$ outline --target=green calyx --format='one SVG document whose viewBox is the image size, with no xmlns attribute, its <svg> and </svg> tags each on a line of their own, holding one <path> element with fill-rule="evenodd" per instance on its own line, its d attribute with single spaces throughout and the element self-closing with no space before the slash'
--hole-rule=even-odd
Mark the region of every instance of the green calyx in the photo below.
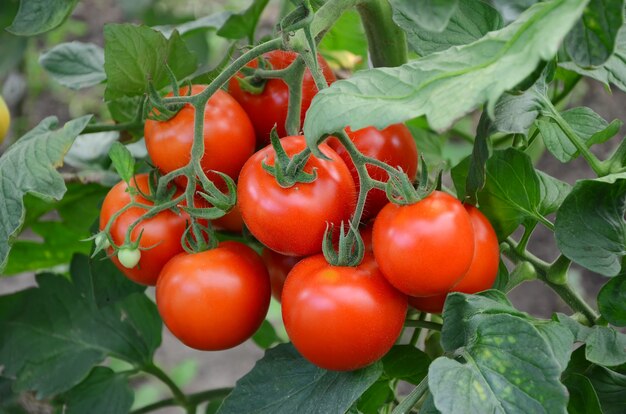
<svg viewBox="0 0 626 414">
<path fill-rule="evenodd" d="M 393 203 L 399 205 L 408 205 L 413 204 L 425 198 L 435 191 L 440 184 L 440 173 L 438 174 L 439 178 L 433 185 L 429 184 L 428 175 L 428 170 L 425 162 L 421 156 L 418 163 L 421 165 L 420 172 L 420 179 L 416 188 L 406 174 L 399 168 L 396 173 L 389 173 L 389 179 L 385 186 L 385 191 L 388 199 Z"/>
<path fill-rule="evenodd" d="M 327 224 L 322 246 L 323 253 L 328 263 L 334 266 L 356 266 L 360 264 L 363 259 L 365 250 L 364 243 L 357 228 L 350 223 L 346 231 L 343 221 L 339 230 L 340 230 L 337 250 L 336 251 L 333 242 L 334 224 Z"/>
<path fill-rule="evenodd" d="M 273 165 L 268 165 L 264 160 L 262 164 L 263 169 L 274 177 L 279 185 L 284 188 L 289 188 L 298 183 L 311 183 L 317 179 L 317 173 L 315 169 L 310 173 L 304 171 L 304 168 L 311 154 L 308 148 L 290 158 L 285 151 L 274 128 L 270 135 L 271 144 L 276 154 Z"/>
</svg>

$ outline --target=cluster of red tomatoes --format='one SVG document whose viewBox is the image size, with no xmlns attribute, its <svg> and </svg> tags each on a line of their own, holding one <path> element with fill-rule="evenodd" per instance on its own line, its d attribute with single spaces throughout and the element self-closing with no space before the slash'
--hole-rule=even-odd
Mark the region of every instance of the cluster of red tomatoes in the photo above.
<svg viewBox="0 0 626 414">
<path fill-rule="evenodd" d="M 438 190 L 415 204 L 401 206 L 389 203 L 384 192 L 375 188 L 367 194 L 363 220 L 370 223 L 361 230 L 367 247 L 363 261 L 356 267 L 331 266 L 320 252 L 326 225 L 348 222 L 355 209 L 359 182 L 355 167 L 345 148 L 333 137 L 318 147 L 329 159 L 308 158 L 303 172 L 316 174 L 315 181 L 281 187 L 266 168 L 275 164 L 276 152 L 268 143 L 271 129 L 277 124 L 280 136 L 285 136 L 284 126 L 287 115 L 288 89 L 281 79 L 268 79 L 261 94 L 252 94 L 241 89 L 235 77 L 229 83 L 229 94 L 220 90 L 209 99 L 204 114 L 205 154 L 200 163 L 211 179 L 217 170 L 238 181 L 236 208 L 213 225 L 229 231 L 241 231 L 242 219 L 252 235 L 265 246 L 261 257 L 247 245 L 237 242 L 223 242 L 215 249 L 193 254 L 185 253 L 180 243 L 190 217 L 183 211 L 166 210 L 144 220 L 131 232 L 132 241 L 140 236 L 141 253 L 128 265 L 123 248 L 112 259 L 132 281 L 155 286 L 158 310 L 170 331 L 189 347 L 205 350 L 227 349 L 241 343 L 255 333 L 267 313 L 271 293 L 282 302 L 282 315 L 288 335 L 301 354 L 320 367 L 335 370 L 352 370 L 368 365 L 383 356 L 400 336 L 409 303 L 421 310 L 440 313 L 447 293 L 454 290 L 471 293 L 490 288 L 496 276 L 499 260 L 498 241 L 490 224 L 476 208 L 462 205 L 456 198 Z M 164 175 L 189 163 L 193 139 L 194 109 L 187 105 L 166 122 L 147 120 L 145 127 L 146 144 L 153 163 Z M 400 168 L 414 181 L 417 168 L 417 149 L 409 130 L 403 125 L 393 125 L 381 131 L 372 127 L 347 133 L 361 153 Z M 141 194 L 130 196 L 123 181 L 111 189 L 103 204 L 100 225 L 103 230 L 113 215 L 130 202 L 132 197 L 141 204 L 151 205 Z M 146 211 L 140 207 L 133 207 L 119 214 L 110 228 L 110 238 L 118 247 L 124 243 L 127 228 Z M 293 156 L 306 148 L 304 136 L 291 136 L 280 139 L 286 155 Z M 296 56 L 288 52 L 273 52 L 264 57 L 275 70 L 287 67 Z M 302 118 L 317 90 L 308 70 L 303 81 Z M 130 184 L 143 193 L 149 193 L 148 175 L 136 175 Z M 386 171 L 368 164 L 368 173 L 374 180 L 387 181 Z M 335 77 L 322 59 L 323 72 L 329 83 Z M 204 87 L 194 85 L 191 94 L 198 94 Z"/>
</svg>

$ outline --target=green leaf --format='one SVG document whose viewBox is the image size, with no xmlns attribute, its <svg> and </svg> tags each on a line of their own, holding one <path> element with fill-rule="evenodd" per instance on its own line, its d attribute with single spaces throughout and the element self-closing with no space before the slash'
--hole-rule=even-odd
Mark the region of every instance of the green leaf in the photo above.
<svg viewBox="0 0 626 414">
<path fill-rule="evenodd" d="M 547 89 L 545 80 L 542 76 L 533 86 L 522 93 L 505 93 L 497 102 L 494 109 L 493 132 L 502 132 L 510 134 L 520 134 L 527 135 L 530 128 L 534 123 L 542 108 Z"/>
<path fill-rule="evenodd" d="M 254 35 L 261 15 L 270 0 L 253 0 L 251 5 L 244 12 L 237 14 L 232 14 L 220 28 L 217 33 L 219 36 L 235 40 L 244 38 L 248 39 L 250 43 L 254 43 Z"/>
<path fill-rule="evenodd" d="M 573 414 L 602 414 L 602 411 L 598 397 L 590 380 L 584 376 L 579 374 L 572 374 L 566 378 L 563 382 L 568 389 L 570 396 L 568 404 L 568 413 Z"/>
<path fill-rule="evenodd" d="M 468 44 L 478 40 L 489 32 L 501 29 L 503 25 L 502 19 L 497 11 L 488 4 L 482 1 L 470 0 L 459 0 L 458 7 L 451 16 L 448 24 L 442 32 L 430 31 L 425 29 L 418 25 L 414 24 L 413 20 L 400 13 L 394 14 L 394 20 L 407 34 L 407 40 L 411 48 L 420 55 L 424 56 L 445 50 L 453 46 L 458 46 Z"/>
<path fill-rule="evenodd" d="M 356 11 L 347 10 L 324 36 L 319 46 L 319 51 L 326 59 L 330 64 L 335 63 L 341 67 L 348 66 L 346 63 L 352 63 L 355 67 L 359 68 L 367 65 L 368 48 L 366 39 L 359 15 Z M 344 62 L 347 51 L 351 55 L 360 57 L 361 62 Z"/>
<path fill-rule="evenodd" d="M 6 28 L 6 30 L 16 35 L 31 36 L 49 31 L 61 25 L 69 16 L 79 0 L 21 0 L 18 12 L 10 27 Z"/>
<path fill-rule="evenodd" d="M 347 372 L 337 372 L 324 370 L 313 365 L 302 358 L 291 344 L 283 344 L 266 351 L 265 355 L 252 370 L 238 381 L 233 391 L 224 401 L 218 414 L 239 414 L 244 412 L 248 414 L 272 413 L 306 413 L 310 412 L 329 413 L 343 413 L 382 375 L 382 365 L 378 363 L 357 371 Z"/>
<path fill-rule="evenodd" d="M 622 274 L 612 279 L 602 287 L 598 295 L 598 307 L 602 315 L 607 321 L 613 325 L 622 327 L 626 325 L 626 275 Z"/>
<path fill-rule="evenodd" d="M 417 385 L 427 374 L 429 365 L 431 360 L 427 354 L 411 345 L 395 345 L 382 359 L 384 371 L 388 377 L 402 380 Z"/>
<path fill-rule="evenodd" d="M 53 117 L 46 118 L 36 127 L 21 138 L 3 154 L 0 160 L 0 197 L 3 201 L 5 210 L 0 215 L 0 273 L 5 269 L 10 249 L 23 224 L 24 218 L 24 211 L 23 198 L 25 194 L 30 193 L 40 196 L 60 200 L 67 189 L 61 176 L 55 169 L 61 166 L 63 158 L 75 139 L 85 127 L 91 118 L 90 115 L 70 121 L 61 129 L 53 130 L 57 125 L 57 120 Z"/>
<path fill-rule="evenodd" d="M 80 89 L 96 85 L 106 80 L 106 75 L 104 71 L 104 51 L 97 45 L 90 43 L 75 42 L 65 43 L 56 46 L 40 56 L 39 62 L 42 66 L 51 76 L 54 80 L 67 87 L 73 89 Z"/>
<path fill-rule="evenodd" d="M 606 276 L 616 276 L 620 271 L 622 258 L 626 253 L 626 223 L 624 219 L 624 198 L 626 194 L 626 173 L 621 173 L 594 180 L 581 180 L 574 187 L 557 212 L 555 224 L 555 236 L 560 251 L 571 260 L 590 270 Z"/>
<path fill-rule="evenodd" d="M 393 8 L 393 19 L 400 27 L 416 25 L 426 30 L 433 32 L 441 32 L 445 29 L 458 7 L 459 0 L 424 0 L 420 1 L 406 0 L 391 0 L 391 4 Z"/>
<path fill-rule="evenodd" d="M 570 185 L 555 178 L 541 171 L 535 170 L 539 179 L 540 191 L 540 196 L 541 200 L 539 210 L 545 215 L 550 214 L 558 210 L 558 209 L 572 189 Z"/>
<path fill-rule="evenodd" d="M 492 147 L 490 139 L 490 134 L 489 130 L 492 124 L 486 113 L 483 113 L 480 120 L 471 156 L 470 155 L 465 187 L 464 191 L 463 200 L 473 205 L 477 204 L 477 193 L 484 188 L 486 180 L 486 164 L 492 153 Z"/>
<path fill-rule="evenodd" d="M 617 34 L 624 21 L 624 0 L 591 0 L 587 6 L 581 18 L 574 26 L 565 39 L 565 49 L 576 64 L 583 67 L 599 66 L 608 60 L 614 51 Z"/>
<path fill-rule="evenodd" d="M 394 394 L 392 389 L 388 380 L 381 380 L 376 382 L 368 389 L 366 391 L 357 402 L 357 412 L 365 414 L 379 414 L 381 406 L 393 400 Z"/>
<path fill-rule="evenodd" d="M 466 338 L 464 345 L 465 364 L 443 357 L 436 359 L 429 368 L 429 387 L 434 399 L 435 406 L 443 413 L 474 412 L 503 412 L 566 413 L 567 391 L 559 380 L 563 368 L 546 340 L 531 324 L 520 318 L 507 314 L 478 314 L 464 321 L 471 329 L 471 336 Z M 444 314 L 444 327 L 447 318 Z M 532 356 L 528 353 L 532 348 Z"/>
<path fill-rule="evenodd" d="M 435 130 L 442 130 L 448 127 L 457 119 L 484 103 L 488 102 L 488 112 L 493 116 L 495 105 L 504 92 L 514 87 L 535 71 L 541 61 L 551 59 L 556 53 L 562 39 L 583 11 L 586 0 L 555 0 L 537 4 L 527 11 L 516 22 L 473 43 L 430 55 L 395 68 L 377 68 L 358 72 L 350 79 L 338 81 L 316 95 L 306 117 L 304 130 L 309 146 L 313 147 L 324 134 L 329 134 L 349 125 L 354 131 L 371 125 L 381 129 L 389 125 L 423 115 L 427 117 L 429 123 Z"/>
<path fill-rule="evenodd" d="M 0 330 L 3 334 L 0 338 L 0 359 L 4 365 L 4 375 L 16 378 L 14 389 L 18 391 L 34 390 L 39 398 L 57 394 L 68 390 L 83 381 L 93 367 L 110 355 L 136 365 L 142 365 L 149 362 L 160 343 L 162 324 L 154 303 L 143 294 L 138 293 L 130 294 L 109 306 L 98 308 L 93 298 L 93 292 L 87 288 L 96 285 L 90 279 L 94 276 L 82 268 L 74 267 L 70 280 L 63 276 L 52 274 L 42 274 L 37 277 L 38 287 L 19 292 L 13 295 L 0 297 Z M 97 274 L 100 278 L 117 277 L 112 274 Z"/>
<path fill-rule="evenodd" d="M 593 385 L 599 399 L 604 414 L 623 414 L 626 409 L 626 376 L 599 366 L 594 366 L 587 375 Z"/>
<path fill-rule="evenodd" d="M 63 403 L 62 409 L 64 414 L 82 414 L 87 413 L 94 414 L 125 413 L 129 412 L 134 399 L 134 395 L 128 381 L 128 376 L 124 374 L 117 374 L 109 368 L 103 367 L 96 367 L 90 373 L 87 378 L 75 387 L 61 396 L 60 399 Z"/>
<path fill-rule="evenodd" d="M 609 327 L 597 325 L 591 328 L 580 324 L 564 314 L 557 313 L 556 317 L 559 322 L 571 331 L 575 338 L 575 342 L 581 342 L 585 344 L 585 355 L 587 360 L 593 363 L 605 366 L 617 366 L 626 362 L 626 335 L 616 331 L 615 329 Z"/>
<path fill-rule="evenodd" d="M 224 11 L 213 14 L 175 26 L 158 26 L 153 28 L 160 31 L 166 36 L 169 38 L 175 30 L 182 36 L 197 30 L 208 30 L 221 28 L 232 14 L 231 12 Z"/>
<path fill-rule="evenodd" d="M 109 24 L 104 27 L 105 47 L 105 63 L 104 67 L 107 77 L 107 87 L 105 91 L 105 99 L 109 101 L 120 97 L 142 95 L 148 90 L 148 84 L 151 80 L 157 90 L 171 84 L 164 64 L 167 64 L 179 80 L 193 73 L 197 67 L 196 58 L 189 50 L 179 34 L 175 31 L 168 39 L 157 30 L 144 26 L 137 26 L 129 24 Z"/>
<path fill-rule="evenodd" d="M 114 142 L 109 150 L 109 156 L 116 171 L 125 182 L 129 183 L 133 176 L 135 167 L 134 163 L 134 159 L 130 152 L 125 146 L 119 142 Z"/>
<path fill-rule="evenodd" d="M 610 124 L 591 109 L 587 107 L 580 107 L 568 110 L 560 114 L 563 118 L 586 144 L 589 148 L 592 144 L 604 142 L 609 139 L 617 133 L 622 125 L 621 121 L 617 120 Z M 549 118 L 546 118 L 537 120 L 536 125 L 542 136 L 547 149 L 560 161 L 564 163 L 568 162 L 575 158 L 579 155 L 578 151 L 557 123 Z"/>
<path fill-rule="evenodd" d="M 264 320 L 257 332 L 253 335 L 252 339 L 257 345 L 263 349 L 271 348 L 274 345 L 282 342 L 278 336 L 272 324 L 268 321 Z"/>
</svg>

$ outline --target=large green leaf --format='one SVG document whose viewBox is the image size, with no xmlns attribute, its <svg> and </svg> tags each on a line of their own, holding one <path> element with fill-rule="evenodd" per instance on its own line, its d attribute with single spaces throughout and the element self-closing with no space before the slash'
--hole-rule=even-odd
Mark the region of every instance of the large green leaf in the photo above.
<svg viewBox="0 0 626 414">
<path fill-rule="evenodd" d="M 173 32 L 168 39 L 160 31 L 144 26 L 137 26 L 129 24 L 109 24 L 104 27 L 105 47 L 105 62 L 104 67 L 107 77 L 107 86 L 104 97 L 107 101 L 126 96 L 143 95 L 148 89 L 148 84 L 150 80 L 158 90 L 170 84 L 165 65 L 166 63 L 179 80 L 193 73 L 197 67 L 196 57 L 189 50 L 177 31 Z"/>
<path fill-rule="evenodd" d="M 317 367 L 304 360 L 291 344 L 284 344 L 268 350 L 265 355 L 252 370 L 238 381 L 233 391 L 225 400 L 219 411 L 220 414 L 300 413 L 343 413 L 382 375 L 382 365 L 378 363 L 360 370 L 349 372 L 332 372 Z"/>
<path fill-rule="evenodd" d="M 426 30 L 434 32 L 441 32 L 445 29 L 458 7 L 459 0 L 423 0 L 419 1 L 409 0 L 390 0 L 393 10 L 393 20 L 401 27 L 408 27 L 416 25 Z"/>
<path fill-rule="evenodd" d="M 481 0 L 459 0 L 458 7 L 451 17 L 449 22 L 442 32 L 429 31 L 419 26 L 402 14 L 396 13 L 394 17 L 396 23 L 406 32 L 409 45 L 414 51 L 423 56 L 442 51 L 454 46 L 458 46 L 468 44 L 478 40 L 491 31 L 500 30 L 503 26 L 503 22 L 498 12 L 492 7 Z"/>
<path fill-rule="evenodd" d="M 0 297 L 0 361 L 4 366 L 3 375 L 16 378 L 14 389 L 18 391 L 31 390 L 36 391 L 39 398 L 64 392 L 83 381 L 94 366 L 110 355 L 138 366 L 151 362 L 154 351 L 160 345 L 162 325 L 154 303 L 142 293 L 130 293 L 110 305 L 99 308 L 91 288 L 97 284 L 91 279 L 95 276 L 82 266 L 72 268 L 71 281 L 63 276 L 52 274 L 42 274 L 37 277 L 38 288 L 29 289 L 12 295 Z M 119 271 L 108 273 L 99 272 L 97 278 L 121 278 Z"/>
<path fill-rule="evenodd" d="M 574 26 L 565 39 L 565 48 L 576 64 L 583 67 L 599 66 L 608 60 L 614 52 L 617 34 L 624 21 L 624 0 L 591 0 L 585 10 L 582 17 Z"/>
<path fill-rule="evenodd" d="M 352 78 L 336 82 L 316 95 L 306 117 L 304 131 L 310 146 L 314 147 L 324 134 L 332 133 L 348 125 L 354 130 L 373 125 L 381 129 L 391 124 L 405 121 L 424 114 L 433 128 L 440 130 L 447 128 L 457 119 L 487 101 L 489 113 L 493 114 L 495 105 L 504 92 L 516 86 L 534 72 L 541 61 L 550 59 L 555 55 L 562 40 L 584 9 L 587 0 L 554 0 L 537 4 L 528 10 L 515 22 L 499 31 L 493 32 L 473 43 L 430 55 L 395 68 L 379 68 L 357 72 Z"/>
<path fill-rule="evenodd" d="M 621 274 L 611 280 L 603 286 L 598 295 L 598 307 L 603 317 L 611 324 L 622 327 L 626 325 L 626 274 Z"/>
<path fill-rule="evenodd" d="M 564 383 L 568 389 L 570 396 L 568 404 L 568 413 L 573 414 L 602 414 L 602 411 L 598 397 L 590 380 L 584 376 L 579 374 L 572 374 L 565 379 Z"/>
<path fill-rule="evenodd" d="M 41 55 L 39 61 L 42 66 L 51 76 L 55 80 L 61 84 L 72 89 L 80 89 L 96 85 L 106 80 L 106 75 L 104 71 L 104 51 L 99 46 L 90 43 L 72 42 L 59 44 L 47 52 Z"/>
<path fill-rule="evenodd" d="M 4 271 L 10 249 L 24 222 L 24 209 L 23 198 L 25 194 L 30 193 L 38 196 L 60 200 L 67 189 L 62 178 L 55 169 L 62 165 L 63 157 L 74 141 L 90 120 L 92 116 L 85 116 L 68 122 L 63 128 L 55 130 L 57 123 L 56 118 L 52 117 L 46 118 L 36 127 L 25 135 L 14 145 L 9 148 L 0 159 L 0 199 L 2 199 L 0 215 L 0 272 Z"/>
<path fill-rule="evenodd" d="M 594 366 L 586 375 L 590 380 L 596 392 L 604 414 L 623 414 L 626 410 L 626 376 L 599 366 Z"/>
<path fill-rule="evenodd" d="M 17 35 L 30 36 L 46 32 L 60 26 L 67 18 L 71 13 L 79 0 L 21 0 L 18 12 L 10 27 L 6 28 L 7 31 Z"/>
<path fill-rule="evenodd" d="M 124 374 L 118 374 L 109 368 L 101 367 L 96 367 L 90 373 L 86 379 L 66 393 L 60 397 L 62 409 L 64 414 L 96 414 L 125 413 L 129 412 L 134 399 L 134 395 L 128 381 L 128 375 Z"/>
<path fill-rule="evenodd" d="M 622 258 L 626 253 L 626 223 L 624 219 L 626 190 L 626 173 L 621 173 L 594 180 L 583 180 L 578 182 L 563 202 L 556 215 L 555 228 L 556 241 L 562 253 L 573 261 L 593 271 L 606 276 L 614 276 L 620 273 Z"/>
</svg>

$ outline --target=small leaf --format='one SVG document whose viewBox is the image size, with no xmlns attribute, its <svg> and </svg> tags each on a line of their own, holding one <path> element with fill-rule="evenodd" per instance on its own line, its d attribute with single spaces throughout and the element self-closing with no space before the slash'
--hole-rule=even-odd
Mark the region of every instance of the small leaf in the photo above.
<svg viewBox="0 0 626 414">
<path fill-rule="evenodd" d="M 268 321 L 264 320 L 261 326 L 253 336 L 252 339 L 260 348 L 265 349 L 272 347 L 274 345 L 282 342 L 278 336 L 272 324 Z"/>
<path fill-rule="evenodd" d="M 626 376 L 600 366 L 594 366 L 586 375 L 590 380 L 598 397 L 602 408 L 603 414 L 623 414 L 626 410 Z"/>
<path fill-rule="evenodd" d="M 385 374 L 391 378 L 400 379 L 416 385 L 427 375 L 428 369 L 431 359 L 422 351 L 411 345 L 396 345 L 383 357 L 382 361 Z"/>
<path fill-rule="evenodd" d="M 425 114 L 430 125 L 437 130 L 443 130 L 449 127 L 454 121 L 482 104 L 487 103 L 488 113 L 493 114 L 495 105 L 503 93 L 513 88 L 535 71 L 540 63 L 553 57 L 557 52 L 561 41 L 582 12 L 586 4 L 586 0 L 554 0 L 539 3 L 527 10 L 517 21 L 470 44 L 452 48 L 440 53 L 436 53 L 394 68 L 381 68 L 359 71 L 349 79 L 337 81 L 316 95 L 308 111 L 304 126 L 304 132 L 309 146 L 314 148 L 321 137 L 348 126 L 355 130 L 372 125 L 380 129 Z M 412 1 L 414 5 L 424 3 Z"/>
<path fill-rule="evenodd" d="M 574 26 L 565 39 L 565 49 L 572 59 L 580 66 L 585 67 L 598 66 L 607 61 L 614 51 L 617 33 L 624 21 L 624 0 L 591 0 L 585 10 L 582 17 Z"/>
<path fill-rule="evenodd" d="M 86 413 L 95 414 L 122 413 L 129 412 L 133 402 L 134 395 L 128 381 L 128 376 L 124 374 L 117 374 L 109 368 L 103 367 L 95 367 L 85 380 L 61 396 L 60 399 L 63 403 L 63 414 L 82 414 Z"/>
<path fill-rule="evenodd" d="M 423 0 L 419 1 L 407 0 L 391 0 L 391 4 L 393 8 L 393 20 L 402 27 L 404 23 L 407 26 L 416 25 L 426 30 L 434 32 L 442 32 L 445 28 L 458 7 L 459 0 Z M 411 22 L 407 25 L 405 22 Z"/>
<path fill-rule="evenodd" d="M 541 77 L 532 87 L 520 94 L 506 93 L 499 99 L 494 108 L 493 131 L 502 132 L 510 134 L 522 134 L 526 136 L 530 128 L 534 123 L 542 108 L 546 92 L 546 85 L 545 78 Z"/>
<path fill-rule="evenodd" d="M 134 159 L 128 149 L 124 145 L 119 142 L 114 142 L 109 151 L 109 156 L 115 169 L 122 179 L 128 184 L 134 175 Z"/>
<path fill-rule="evenodd" d="M 104 97 L 108 101 L 127 96 L 143 95 L 148 89 L 148 82 L 153 82 L 157 90 L 169 85 L 170 81 L 165 66 L 167 64 L 179 80 L 193 73 L 197 67 L 196 57 L 190 51 L 176 30 L 168 39 L 157 30 L 144 26 L 137 26 L 129 24 L 109 24 L 104 27 L 105 47 L 105 63 L 104 67 L 107 77 L 107 86 Z"/>
<path fill-rule="evenodd" d="M 583 180 L 578 182 L 570 193 L 565 199 L 557 212 L 555 224 L 555 234 L 557 243 L 560 250 L 566 257 L 590 270 L 606 276 L 615 276 L 620 272 L 622 258 L 626 253 L 626 223 L 624 219 L 624 199 L 626 195 L 626 173 L 621 173 L 594 180 Z"/>
<path fill-rule="evenodd" d="M 613 325 L 622 327 L 626 326 L 626 275 L 622 274 L 622 275 L 615 277 L 603 286 L 598 295 L 598 307 L 602 315 L 607 321 Z"/>
<path fill-rule="evenodd" d="M 477 194 L 484 188 L 486 180 L 486 164 L 492 153 L 492 147 L 490 137 L 490 129 L 492 124 L 486 113 L 483 113 L 480 120 L 471 156 L 470 156 L 467 176 L 463 200 L 473 205 L 477 204 Z"/>
<path fill-rule="evenodd" d="M 49 51 L 40 56 L 39 62 L 42 66 L 51 76 L 54 80 L 67 87 L 73 89 L 80 89 L 96 85 L 106 80 L 106 75 L 104 71 L 104 52 L 99 46 L 90 43 L 72 42 L 58 45 Z"/>
<path fill-rule="evenodd" d="M 254 35 L 261 15 L 270 0 L 253 0 L 251 5 L 243 12 L 239 14 L 232 14 L 220 28 L 217 33 L 219 36 L 231 39 L 236 39 L 247 38 L 252 44 L 254 41 Z"/>
<path fill-rule="evenodd" d="M 297 413 L 343 413 L 373 384 L 379 379 L 382 373 L 382 365 L 378 363 L 357 371 L 347 372 L 336 372 L 324 370 L 313 365 L 302 358 L 291 344 L 284 344 L 268 350 L 264 356 L 251 371 L 239 380 L 231 394 L 225 399 L 218 414 L 238 414 L 243 413 L 252 414 Z"/>
<path fill-rule="evenodd" d="M 30 193 L 40 196 L 60 200 L 67 189 L 61 176 L 55 169 L 62 165 L 63 158 L 75 139 L 85 127 L 91 118 L 90 115 L 70 121 L 61 129 L 53 130 L 57 124 L 56 118 L 52 117 L 46 118 L 36 127 L 21 138 L 3 154 L 0 160 L 0 199 L 4 201 L 5 209 L 0 216 L 0 273 L 5 268 L 10 248 L 21 228 L 24 220 L 24 211 L 23 198 L 25 194 Z"/>
<path fill-rule="evenodd" d="M 69 16 L 78 2 L 78 0 L 21 0 L 18 12 L 10 27 L 6 28 L 6 30 L 16 35 L 27 36 L 31 36 L 49 31 L 61 25 Z"/>
<path fill-rule="evenodd" d="M 572 189 L 570 185 L 555 178 L 541 171 L 535 170 L 539 179 L 540 191 L 540 198 L 541 200 L 539 210 L 545 215 L 550 214 L 558 210 L 558 209 Z"/>
<path fill-rule="evenodd" d="M 394 393 L 388 380 L 381 380 L 374 383 L 359 399 L 357 403 L 357 408 L 359 413 L 368 414 L 378 414 L 381 407 L 388 402 L 393 400 Z"/>
<path fill-rule="evenodd" d="M 573 414 L 602 414 L 602 411 L 598 397 L 590 380 L 584 376 L 579 374 L 572 374 L 565 379 L 564 383 L 568 389 L 570 396 L 568 404 L 568 413 Z"/>
<path fill-rule="evenodd" d="M 409 45 L 414 51 L 423 56 L 442 51 L 454 46 L 458 46 L 468 44 L 478 40 L 489 32 L 498 30 L 503 27 L 503 22 L 498 12 L 486 2 L 473 0 L 459 0 L 458 7 L 454 12 L 444 30 L 440 32 L 427 30 L 415 24 L 413 19 L 407 17 L 401 13 L 394 13 L 394 21 L 406 32 Z M 423 2 L 410 2 L 416 4 Z"/>
</svg>

